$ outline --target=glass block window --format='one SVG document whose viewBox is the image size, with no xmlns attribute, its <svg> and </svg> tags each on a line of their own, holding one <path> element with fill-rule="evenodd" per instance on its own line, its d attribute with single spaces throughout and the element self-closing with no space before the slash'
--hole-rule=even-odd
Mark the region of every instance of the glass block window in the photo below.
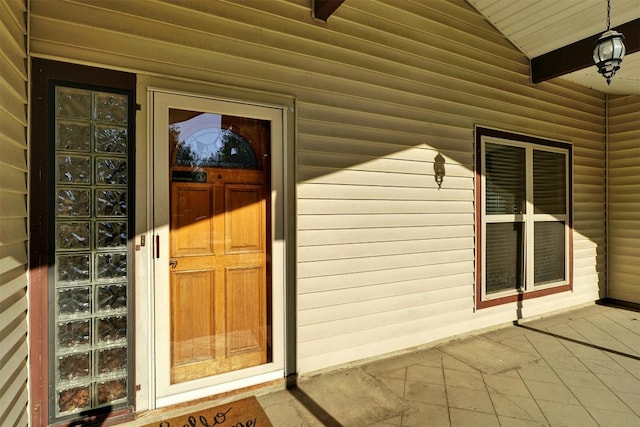
<svg viewBox="0 0 640 427">
<path fill-rule="evenodd" d="M 481 303 L 493 300 L 504 302 L 545 294 L 551 288 L 569 285 L 570 267 L 571 194 L 570 189 L 571 145 L 503 132 L 479 129 L 479 161 L 481 192 L 478 202 L 481 218 L 479 239 L 482 245 L 479 255 L 479 306 L 490 306 Z"/>
<path fill-rule="evenodd" d="M 131 370 L 130 279 L 131 272 L 130 233 L 130 206 L 129 167 L 131 159 L 129 131 L 129 95 L 60 86 L 55 87 L 54 111 L 55 152 L 52 171 L 55 184 L 52 204 L 54 215 L 53 234 L 55 267 L 51 279 L 52 306 L 50 328 L 50 373 L 53 386 L 50 397 L 52 418 L 59 419 L 81 412 L 108 406 L 111 410 L 131 404 L 131 387 L 129 374 Z"/>
</svg>

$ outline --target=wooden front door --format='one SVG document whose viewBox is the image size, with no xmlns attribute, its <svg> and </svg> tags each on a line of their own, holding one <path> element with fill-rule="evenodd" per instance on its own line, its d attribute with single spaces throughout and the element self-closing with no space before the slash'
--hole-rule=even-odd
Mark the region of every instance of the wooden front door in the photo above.
<svg viewBox="0 0 640 427">
<path fill-rule="evenodd" d="M 157 240 L 157 259 L 167 261 L 163 268 L 161 263 L 156 269 L 167 268 L 168 288 L 156 301 L 156 316 L 168 317 L 167 329 L 161 332 L 162 348 L 168 351 L 168 372 L 164 372 L 170 386 L 236 371 L 270 362 L 270 270 L 268 262 L 270 250 L 270 179 L 269 166 L 270 122 L 262 119 L 223 114 L 207 109 L 168 107 L 165 131 L 168 135 L 167 165 L 168 193 L 168 241 L 167 258 L 161 255 L 162 239 Z"/>
<path fill-rule="evenodd" d="M 265 143 L 268 139 L 268 127 L 260 120 L 172 109 L 169 114 L 172 127 L 186 129 L 192 134 L 170 137 L 170 167 L 171 193 L 170 254 L 171 382 L 175 383 L 200 378 L 264 363 L 267 359 L 267 256 L 266 235 L 267 203 L 265 198 L 268 176 L 263 160 L 267 158 Z M 188 126 L 195 126 L 195 137 Z M 231 158 L 223 159 L 226 153 Z M 201 124 L 205 130 L 197 129 Z"/>
</svg>

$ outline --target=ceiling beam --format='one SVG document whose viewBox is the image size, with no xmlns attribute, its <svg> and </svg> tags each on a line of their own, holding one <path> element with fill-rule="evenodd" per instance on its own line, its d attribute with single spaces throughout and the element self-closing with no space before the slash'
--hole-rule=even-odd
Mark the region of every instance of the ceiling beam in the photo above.
<svg viewBox="0 0 640 427">
<path fill-rule="evenodd" d="M 328 18 L 332 15 L 345 0 L 313 0 L 313 17 L 326 22 Z"/>
<path fill-rule="evenodd" d="M 596 34 L 571 44 L 547 53 L 531 59 L 531 77 L 533 83 L 538 83 L 591 66 L 595 66 L 592 59 L 593 51 L 596 42 L 601 34 Z M 640 18 L 612 28 L 624 35 L 624 42 L 626 49 L 626 55 L 640 51 Z"/>
</svg>

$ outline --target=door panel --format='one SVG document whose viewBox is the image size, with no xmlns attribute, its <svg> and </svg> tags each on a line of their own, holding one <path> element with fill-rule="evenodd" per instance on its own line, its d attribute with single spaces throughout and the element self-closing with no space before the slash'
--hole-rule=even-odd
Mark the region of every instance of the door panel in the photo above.
<svg viewBox="0 0 640 427">
<path fill-rule="evenodd" d="M 265 363 L 267 359 L 266 274 L 265 230 L 266 204 L 263 198 L 265 184 L 258 181 L 263 177 L 254 171 L 228 170 L 204 168 L 208 178 L 205 182 L 193 183 L 172 182 L 170 239 L 171 243 L 170 261 L 171 311 L 171 383 L 178 383 Z M 240 183 L 226 184 L 227 179 Z"/>
<path fill-rule="evenodd" d="M 171 287 L 172 291 L 171 295 L 172 343 L 172 354 L 174 367 L 215 358 L 214 350 L 215 346 L 215 321 L 212 310 L 204 310 L 199 307 L 193 307 L 193 301 L 202 301 L 204 305 L 213 300 L 215 285 L 215 270 L 204 271 L 195 271 L 172 273 Z"/>
<path fill-rule="evenodd" d="M 214 216 L 214 199 L 213 186 L 180 184 L 173 183 L 172 188 L 172 217 L 171 233 L 172 255 L 176 256 L 199 255 L 214 255 L 213 243 L 214 225 L 209 219 Z"/>
<path fill-rule="evenodd" d="M 238 253 L 261 252 L 264 248 L 264 228 L 263 230 L 265 212 L 263 200 L 263 186 L 259 185 L 227 185 L 225 189 L 225 202 L 226 206 L 225 217 L 225 225 L 226 231 L 225 247 L 226 253 Z"/>
<path fill-rule="evenodd" d="M 263 305 L 264 295 L 264 285 L 263 281 L 264 269 L 259 266 L 254 267 L 228 268 L 226 276 L 226 309 L 229 314 L 227 329 L 227 357 L 244 355 L 258 363 L 264 362 L 263 356 L 266 343 L 264 329 L 262 323 L 264 316 Z"/>
</svg>

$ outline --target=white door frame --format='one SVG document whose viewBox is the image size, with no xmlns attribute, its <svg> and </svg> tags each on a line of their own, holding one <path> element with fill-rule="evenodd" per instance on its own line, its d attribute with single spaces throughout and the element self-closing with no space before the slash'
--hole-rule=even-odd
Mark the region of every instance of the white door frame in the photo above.
<svg viewBox="0 0 640 427">
<path fill-rule="evenodd" d="M 284 222 L 285 208 L 284 186 L 285 128 L 286 108 L 210 97 L 149 88 L 149 115 L 150 121 L 149 136 L 152 160 L 152 181 L 148 183 L 153 202 L 151 206 L 153 222 L 151 261 L 150 284 L 151 303 L 149 331 L 152 335 L 150 383 L 152 401 L 150 406 L 158 408 L 250 386 L 284 377 L 284 319 L 286 273 L 285 262 L 286 255 Z M 266 364 L 196 380 L 172 385 L 169 381 L 169 319 L 159 302 L 168 301 L 169 287 L 169 218 L 168 109 L 192 109 L 222 114 L 255 118 L 271 121 L 271 190 L 272 304 L 272 361 Z"/>
</svg>

